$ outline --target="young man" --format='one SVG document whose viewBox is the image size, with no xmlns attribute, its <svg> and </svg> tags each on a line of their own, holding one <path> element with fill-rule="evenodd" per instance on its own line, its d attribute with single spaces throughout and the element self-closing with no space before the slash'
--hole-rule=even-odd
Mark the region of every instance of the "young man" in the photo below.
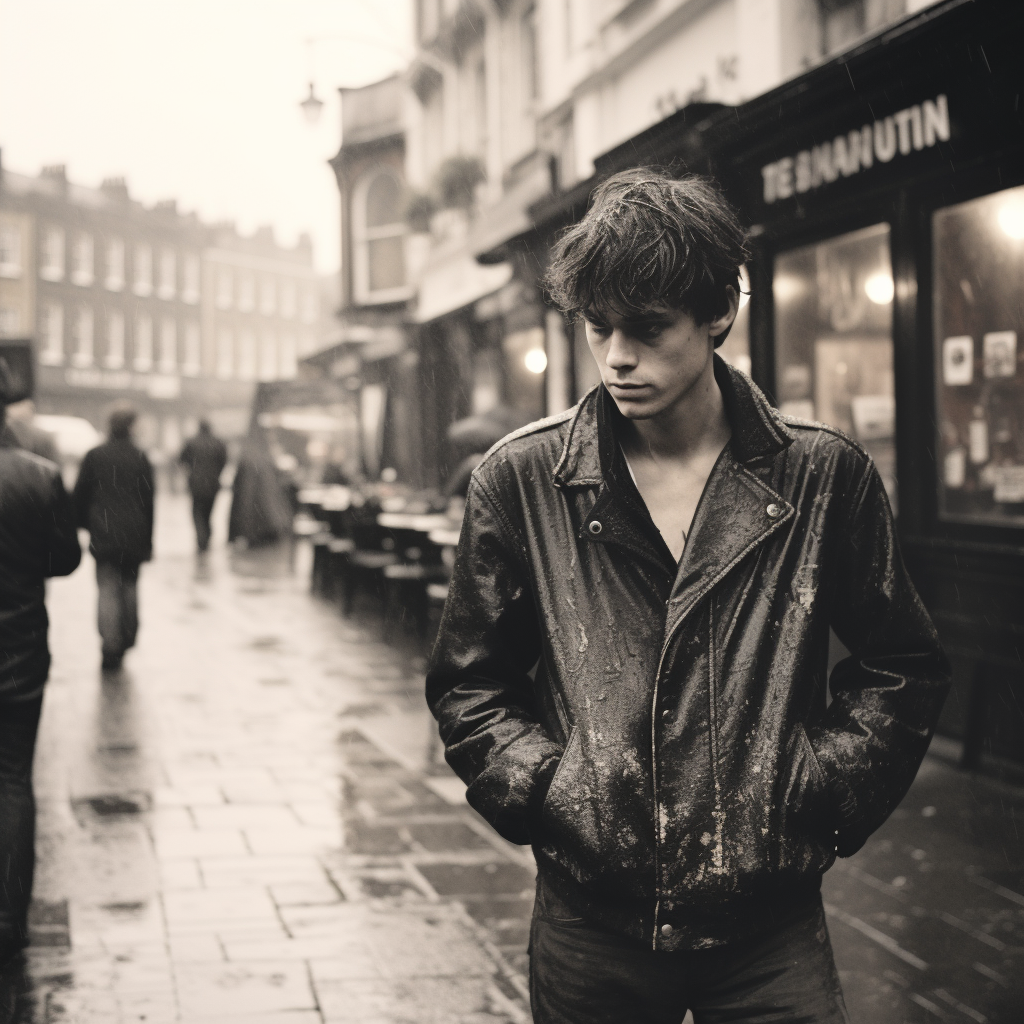
<svg viewBox="0 0 1024 1024">
<path fill-rule="evenodd" d="M 149 459 L 132 441 L 132 432 L 137 413 L 131 407 L 121 406 L 110 414 L 108 441 L 87 453 L 81 464 L 74 492 L 79 526 L 90 531 L 90 550 L 95 559 L 98 590 L 98 629 L 101 636 L 102 670 L 114 672 L 120 668 L 124 655 L 135 644 L 138 627 L 138 605 L 137 590 L 140 566 L 151 558 L 154 515 L 154 475 Z"/>
<path fill-rule="evenodd" d="M 534 845 L 539 885 L 531 938 L 531 992 L 535 1020 L 544 1024 L 679 1024 L 689 1008 L 696 1022 L 846 1020 L 819 896 L 820 878 L 836 857 L 854 854 L 906 793 L 927 747 L 949 681 L 946 659 L 898 554 L 892 516 L 879 475 L 864 450 L 833 428 L 782 417 L 747 378 L 713 354 L 735 319 L 745 234 L 716 187 L 698 178 L 676 181 L 644 170 L 615 175 L 596 191 L 590 211 L 556 246 L 548 285 L 559 308 L 582 319 L 604 382 L 570 411 L 524 428 L 497 444 L 474 474 L 447 604 L 427 678 L 427 695 L 453 767 L 468 785 L 467 800 L 509 841 Z M 830 625 L 851 653 L 826 680 Z"/>
</svg>

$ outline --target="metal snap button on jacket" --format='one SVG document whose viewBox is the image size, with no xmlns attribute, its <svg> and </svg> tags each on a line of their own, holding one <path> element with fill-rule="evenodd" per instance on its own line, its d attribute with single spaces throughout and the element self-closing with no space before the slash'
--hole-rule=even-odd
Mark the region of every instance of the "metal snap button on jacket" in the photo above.
<svg viewBox="0 0 1024 1024">
<path fill-rule="evenodd" d="M 670 937 L 673 933 L 674 929 L 672 925 L 666 923 L 661 926 L 660 931 L 662 936 L 666 938 Z"/>
<path fill-rule="evenodd" d="M 602 523 L 596 520 L 590 522 L 588 527 L 590 532 L 595 536 L 601 533 L 603 528 Z"/>
<path fill-rule="evenodd" d="M 767 506 L 766 511 L 767 515 L 771 518 L 778 518 L 782 513 L 782 509 L 777 503 L 772 503 Z"/>
</svg>

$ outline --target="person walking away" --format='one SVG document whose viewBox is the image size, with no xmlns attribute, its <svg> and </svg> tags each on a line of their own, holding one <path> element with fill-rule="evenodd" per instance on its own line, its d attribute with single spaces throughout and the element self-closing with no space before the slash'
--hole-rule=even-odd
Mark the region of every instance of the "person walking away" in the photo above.
<svg viewBox="0 0 1024 1024">
<path fill-rule="evenodd" d="M 64 487 L 58 465 L 23 449 L 13 431 L 4 424 L 9 378 L 4 360 L 0 357 L 0 968 L 27 943 L 27 919 L 34 875 L 35 804 L 32 786 L 32 765 L 44 689 L 50 666 L 45 589 L 46 577 L 68 575 L 78 567 L 81 556 L 73 505 Z"/>
<path fill-rule="evenodd" d="M 135 645 L 138 623 L 137 587 L 141 564 L 151 559 L 154 512 L 154 473 L 149 459 L 132 441 L 132 429 L 137 415 L 131 407 L 119 407 L 110 415 L 108 440 L 87 453 L 82 462 L 74 491 L 79 526 L 90 532 L 90 551 L 95 559 L 98 590 L 98 628 L 100 632 L 103 670 L 115 670 L 120 666 L 125 652 Z"/>
<path fill-rule="evenodd" d="M 186 442 L 179 457 L 188 474 L 188 484 L 192 499 L 192 512 L 199 553 L 207 551 L 211 537 L 211 516 L 216 497 L 220 487 L 220 476 L 226 464 L 227 452 L 225 444 L 213 434 L 209 421 L 200 420 L 197 434 Z"/>
<path fill-rule="evenodd" d="M 749 379 L 715 354 L 735 319 L 746 240 L 736 216 L 714 184 L 692 176 L 678 181 L 642 168 L 612 176 L 596 190 L 590 210 L 555 246 L 547 284 L 563 313 L 581 319 L 602 380 L 575 408 L 521 429 L 493 448 L 471 478 L 465 519 L 439 635 L 428 667 L 427 694 L 452 766 L 467 784 L 467 801 L 508 840 L 533 846 L 538 872 L 530 961 L 531 1005 L 538 1024 L 679 1024 L 689 1009 L 696 1024 L 848 1020 L 820 900 L 820 879 L 836 858 L 854 854 L 904 797 L 925 754 L 950 681 L 950 666 L 901 560 L 891 510 L 879 475 L 867 452 L 837 429 L 780 414 Z M 827 676 L 830 627 L 851 653 Z"/>
<path fill-rule="evenodd" d="M 277 542 L 290 533 L 293 513 L 279 478 L 264 431 L 258 425 L 253 425 L 243 445 L 233 484 L 233 494 L 229 517 L 229 542 L 242 541 L 248 547 L 256 547 Z"/>
</svg>

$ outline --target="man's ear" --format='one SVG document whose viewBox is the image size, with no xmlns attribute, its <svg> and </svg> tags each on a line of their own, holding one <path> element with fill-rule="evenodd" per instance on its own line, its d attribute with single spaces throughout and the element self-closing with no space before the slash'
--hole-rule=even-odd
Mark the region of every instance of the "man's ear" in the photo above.
<svg viewBox="0 0 1024 1024">
<path fill-rule="evenodd" d="M 734 321 L 738 311 L 739 298 L 736 289 L 731 285 L 725 287 L 729 305 L 725 313 L 708 323 L 710 337 L 717 337 L 727 331 Z"/>
</svg>

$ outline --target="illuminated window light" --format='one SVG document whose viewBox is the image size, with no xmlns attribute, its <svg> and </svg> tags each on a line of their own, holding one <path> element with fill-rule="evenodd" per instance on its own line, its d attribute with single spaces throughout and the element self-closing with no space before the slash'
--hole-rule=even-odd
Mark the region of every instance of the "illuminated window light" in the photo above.
<svg viewBox="0 0 1024 1024">
<path fill-rule="evenodd" d="M 869 276 L 866 280 L 864 286 L 865 292 L 870 301 L 879 305 L 885 305 L 893 301 L 894 293 L 894 283 L 890 274 L 884 271 L 879 271 Z"/>
<path fill-rule="evenodd" d="M 548 361 L 544 349 L 535 348 L 530 350 L 525 354 L 524 361 L 525 366 L 528 371 L 535 374 L 542 374 L 546 369 Z"/>
<path fill-rule="evenodd" d="M 1016 240 L 1024 240 L 1024 204 L 1017 202 L 1012 202 L 1003 206 L 1000 210 L 997 218 L 999 226 L 1004 233 L 1009 237 Z"/>
</svg>

